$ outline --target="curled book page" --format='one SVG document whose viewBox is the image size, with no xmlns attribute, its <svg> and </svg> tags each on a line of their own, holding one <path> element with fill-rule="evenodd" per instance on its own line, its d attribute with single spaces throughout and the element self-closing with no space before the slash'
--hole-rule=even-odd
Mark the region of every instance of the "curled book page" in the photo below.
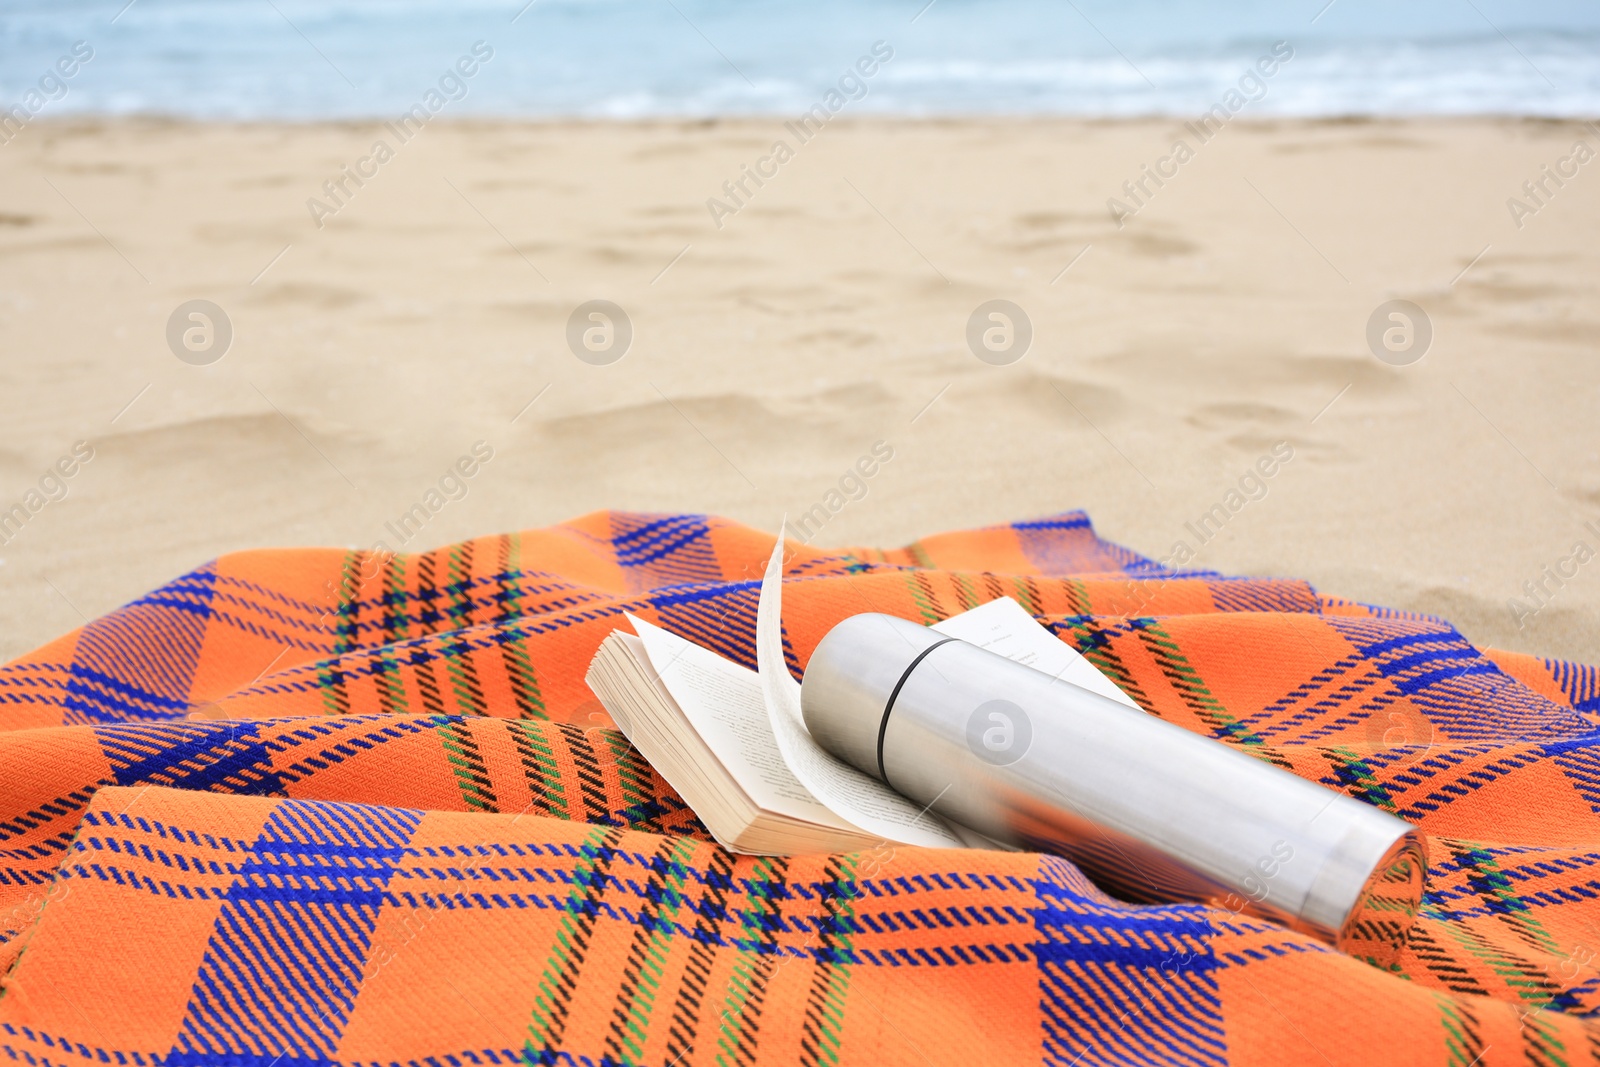
<svg viewBox="0 0 1600 1067">
<path fill-rule="evenodd" d="M 814 798 L 790 770 L 775 742 L 756 673 L 629 613 L 626 617 L 644 645 L 652 667 L 689 722 L 733 778 L 759 807 L 788 817 L 845 830 L 854 829 Z"/>
<path fill-rule="evenodd" d="M 892 842 L 933 847 L 964 847 L 964 842 L 924 808 L 824 751 L 812 738 L 803 720 L 799 685 L 788 672 L 783 653 L 781 622 L 781 583 L 785 529 L 781 529 L 761 587 L 757 623 L 757 663 L 766 707 L 780 752 L 798 780 L 822 803 L 844 820 L 870 834 Z"/>
</svg>

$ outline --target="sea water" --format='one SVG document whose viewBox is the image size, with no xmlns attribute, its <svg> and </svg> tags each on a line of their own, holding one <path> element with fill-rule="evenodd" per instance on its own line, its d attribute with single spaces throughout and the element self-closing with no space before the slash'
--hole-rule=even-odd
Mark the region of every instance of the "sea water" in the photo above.
<svg viewBox="0 0 1600 1067">
<path fill-rule="evenodd" d="M 1293 55 L 1249 104 L 1252 115 L 1504 114 L 1590 117 L 1600 113 L 1600 3 L 1509 0 L 1296 0 L 1217 2 L 1195 0 L 542 0 L 0 0 L 0 108 L 29 99 L 55 114 L 150 114 L 217 119 L 392 118 L 444 81 L 451 115 L 615 118 L 799 113 L 816 103 L 876 47 L 893 53 L 869 78 L 845 82 L 849 111 L 856 114 L 963 115 L 1189 116 L 1210 106 L 1280 41 Z M 48 77 L 78 41 L 93 54 L 69 79 Z M 491 52 L 470 78 L 446 78 L 458 59 Z"/>
</svg>

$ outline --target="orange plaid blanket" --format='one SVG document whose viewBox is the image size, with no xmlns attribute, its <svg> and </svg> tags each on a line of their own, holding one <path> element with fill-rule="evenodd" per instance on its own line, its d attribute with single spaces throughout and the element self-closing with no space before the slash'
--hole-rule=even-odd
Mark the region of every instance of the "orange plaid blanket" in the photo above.
<svg viewBox="0 0 1600 1067">
<path fill-rule="evenodd" d="M 596 647 L 629 610 L 753 667 L 757 585 L 772 537 L 706 516 L 597 513 L 566 524 L 389 558 L 329 550 L 251 551 L 223 557 L 0 670 L 0 1050 L 28 1067 L 463 1067 L 490 1064 L 654 1065 L 837 1064 L 1563 1064 L 1600 1059 L 1600 910 L 1594 864 L 1600 836 L 1600 689 L 1594 668 L 1476 649 L 1444 621 L 1333 599 L 1304 583 L 1172 570 L 1097 537 L 1083 513 L 932 537 L 895 551 L 795 549 L 784 592 L 786 641 L 795 673 L 834 622 L 869 609 L 931 622 L 1007 594 L 1093 661 L 1146 710 L 1415 822 L 1430 835 L 1431 889 L 1408 945 L 1396 958 L 1359 960 L 1266 922 L 1199 905 L 1133 906 L 1107 897 L 1070 864 L 1046 855 L 894 848 L 780 860 L 728 855 L 616 730 L 581 680 Z"/>
</svg>

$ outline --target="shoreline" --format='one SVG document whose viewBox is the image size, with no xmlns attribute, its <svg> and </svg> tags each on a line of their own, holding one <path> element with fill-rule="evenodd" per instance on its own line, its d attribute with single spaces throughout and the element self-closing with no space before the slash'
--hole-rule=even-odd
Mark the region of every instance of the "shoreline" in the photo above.
<svg viewBox="0 0 1600 1067">
<path fill-rule="evenodd" d="M 771 123 L 781 126 L 797 117 L 787 112 L 622 117 L 563 114 L 540 115 L 446 114 L 430 119 L 428 127 L 472 129 L 486 127 L 637 128 L 706 128 Z M 1444 114 L 1351 112 L 1319 115 L 1247 115 L 1229 119 L 1229 127 L 1267 129 L 1287 125 L 1317 128 L 1374 125 L 1500 125 L 1571 126 L 1593 132 L 1593 124 L 1600 123 L 1600 111 L 1592 118 L 1512 112 Z M 24 129 L 129 126 L 213 128 L 227 127 L 272 129 L 371 128 L 393 121 L 389 114 L 301 119 L 289 118 L 254 119 L 211 118 L 156 112 L 103 113 L 70 113 L 32 118 Z M 1062 113 L 1042 114 L 995 112 L 899 114 L 855 112 L 831 118 L 828 127 L 913 125 L 918 126 L 961 126 L 997 124 L 1027 126 L 1056 124 L 1105 128 L 1193 121 L 1195 115 L 1158 112 L 1125 116 L 1085 116 Z"/>
</svg>

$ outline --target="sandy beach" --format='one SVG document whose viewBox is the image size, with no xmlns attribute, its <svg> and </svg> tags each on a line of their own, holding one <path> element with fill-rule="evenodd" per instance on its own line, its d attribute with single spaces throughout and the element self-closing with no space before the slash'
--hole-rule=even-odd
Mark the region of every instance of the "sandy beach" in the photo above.
<svg viewBox="0 0 1600 1067">
<path fill-rule="evenodd" d="M 1149 555 L 1238 574 L 1304 576 L 1328 593 L 1447 616 L 1478 644 L 1592 661 L 1600 657 L 1600 566 L 1574 545 L 1600 549 L 1600 460 L 1594 342 L 1600 331 L 1600 170 L 1570 160 L 1575 142 L 1600 145 L 1594 128 L 1533 120 L 1238 121 L 1201 143 L 1177 121 L 838 120 L 803 143 L 778 120 L 638 123 L 437 123 L 403 142 L 382 124 L 228 125 L 139 120 L 35 121 L 0 149 L 0 331 L 0 510 L 25 509 L 0 548 L 0 659 L 9 659 L 224 551 L 261 546 L 374 544 L 414 551 L 480 533 L 539 526 L 600 508 L 715 512 L 764 527 L 810 512 L 814 544 L 898 544 L 939 531 L 1085 507 L 1103 535 Z M 1368 318 L 1389 299 L 1413 300 L 1431 321 L 1432 343 L 1418 363 L 1388 366 L 1368 351 Z M 627 354 L 606 366 L 578 359 L 566 342 L 571 312 L 594 298 L 615 302 L 632 324 Z M 177 359 L 167 340 L 173 310 L 197 298 L 222 307 L 233 333 L 225 356 L 201 366 Z M 968 350 L 969 317 L 990 299 L 1022 307 L 1033 337 L 1021 359 L 993 366 Z M 1169 170 L 1118 226 L 1107 207 L 1149 167 Z M 477 445 L 473 477 L 439 483 Z M 1547 166 L 1576 173 L 1525 193 Z M 391 532 L 422 501 L 429 519 Z M 1163 165 L 1181 139 L 1193 158 Z"/>
</svg>

